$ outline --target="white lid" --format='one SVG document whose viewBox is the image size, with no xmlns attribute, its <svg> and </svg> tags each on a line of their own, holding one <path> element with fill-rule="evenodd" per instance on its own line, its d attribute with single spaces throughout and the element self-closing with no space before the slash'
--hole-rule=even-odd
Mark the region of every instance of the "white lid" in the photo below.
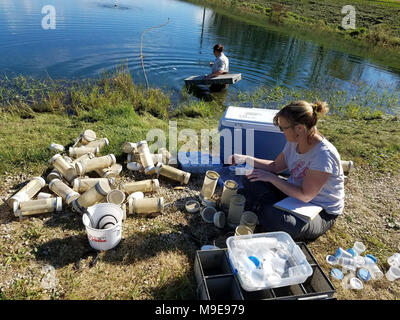
<svg viewBox="0 0 400 320">
<path fill-rule="evenodd" d="M 59 154 L 57 154 L 53 156 L 49 161 L 52 165 L 57 159 L 58 158 L 62 156 Z"/>
<path fill-rule="evenodd" d="M 128 201 L 129 203 L 130 199 L 143 199 L 144 197 L 144 193 L 140 191 L 136 191 L 138 192 L 135 192 L 129 195 L 128 197 Z"/>
<path fill-rule="evenodd" d="M 187 212 L 191 213 L 195 213 L 199 211 L 200 209 L 200 203 L 198 201 L 194 200 L 188 200 L 185 204 L 185 208 Z M 194 205 L 194 207 L 191 207 L 191 205 Z"/>
<path fill-rule="evenodd" d="M 80 162 L 76 162 L 78 163 L 75 163 L 75 168 L 78 175 L 82 175 L 83 173 L 83 166 Z"/>
<path fill-rule="evenodd" d="M 142 169 L 143 167 L 140 163 L 136 162 L 128 162 L 127 165 L 127 169 L 133 171 L 138 171 Z"/>
<path fill-rule="evenodd" d="M 357 290 L 363 289 L 363 284 L 361 280 L 355 277 L 354 277 L 350 279 L 349 283 L 351 288 Z"/>
<path fill-rule="evenodd" d="M 62 211 L 62 197 L 57 197 L 56 200 L 56 211 L 58 212 Z"/>
<path fill-rule="evenodd" d="M 60 179 L 56 178 L 52 180 L 49 184 L 49 189 L 51 190 L 55 182 L 56 183 L 57 181 L 61 181 L 62 182 Z"/>
<path fill-rule="evenodd" d="M 264 131 L 281 133 L 278 127 L 273 124 L 273 117 L 280 111 L 275 109 L 253 108 L 248 108 L 229 106 L 226 111 L 224 115 L 221 119 L 221 123 L 223 126 L 230 127 L 248 129 L 253 129 L 259 131 Z"/>
<path fill-rule="evenodd" d="M 79 184 L 80 186 L 79 179 L 77 178 L 75 178 L 72 183 L 73 187 L 73 190 L 77 192 L 79 189 Z"/>
<path fill-rule="evenodd" d="M 97 182 L 95 186 L 96 190 L 101 194 L 105 196 L 111 191 L 111 189 L 108 182 L 105 182 L 101 180 L 102 181 Z"/>
<path fill-rule="evenodd" d="M 51 143 L 49 148 L 50 148 L 51 151 L 56 151 L 63 152 L 64 150 L 64 146 L 56 143 Z"/>
<path fill-rule="evenodd" d="M 88 129 L 83 132 L 82 136 L 86 141 L 91 142 L 95 140 L 96 138 L 96 133 L 92 130 Z"/>
<path fill-rule="evenodd" d="M 116 164 L 116 158 L 114 154 L 109 154 L 109 156 L 110 156 L 112 160 L 112 164 Z"/>
<path fill-rule="evenodd" d="M 80 197 L 80 194 L 74 191 L 75 192 L 72 192 L 67 195 L 65 200 L 67 204 L 69 204 L 74 200 Z"/>
<path fill-rule="evenodd" d="M 165 198 L 161 197 L 159 199 L 159 204 L 160 210 L 163 210 L 164 208 L 164 199 Z"/>
<path fill-rule="evenodd" d="M 191 174 L 192 173 L 186 172 L 184 178 L 184 184 L 187 184 L 189 181 Z"/>
<path fill-rule="evenodd" d="M 116 189 L 115 190 L 111 190 L 107 195 L 107 202 L 112 203 L 119 205 L 123 203 L 124 202 L 126 197 L 124 192 L 120 190 Z"/>
<path fill-rule="evenodd" d="M 159 180 L 157 179 L 152 179 L 152 182 L 154 185 L 153 189 L 154 191 L 158 191 L 160 186 L 159 184 Z"/>
</svg>

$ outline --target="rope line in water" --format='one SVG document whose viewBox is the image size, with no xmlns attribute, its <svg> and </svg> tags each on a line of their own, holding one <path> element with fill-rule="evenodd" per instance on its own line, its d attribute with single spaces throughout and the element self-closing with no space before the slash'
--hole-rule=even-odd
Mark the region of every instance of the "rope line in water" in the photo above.
<svg viewBox="0 0 400 320">
<path fill-rule="evenodd" d="M 151 27 L 147 29 L 144 31 L 143 32 L 141 36 L 140 53 L 140 57 L 143 71 L 147 87 L 147 89 L 149 89 L 149 85 L 145 69 L 143 57 L 143 40 L 144 34 L 154 29 L 163 27 L 167 25 L 170 21 L 170 18 L 167 19 L 169 20 L 165 23 L 158 26 Z"/>
</svg>

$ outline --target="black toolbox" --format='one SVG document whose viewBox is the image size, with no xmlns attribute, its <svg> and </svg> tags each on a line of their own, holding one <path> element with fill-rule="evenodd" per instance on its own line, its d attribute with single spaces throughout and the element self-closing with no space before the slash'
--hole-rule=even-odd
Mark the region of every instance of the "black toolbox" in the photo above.
<svg viewBox="0 0 400 320">
<path fill-rule="evenodd" d="M 242 289 L 236 276 L 233 272 L 229 261 L 227 249 L 203 250 L 196 251 L 194 267 L 195 276 L 197 284 L 197 297 L 201 300 L 317 300 L 334 299 L 335 288 L 318 264 L 304 242 L 299 242 L 295 243 L 301 248 L 313 270 L 312 274 L 304 283 L 300 284 L 251 292 L 246 291 Z"/>
</svg>

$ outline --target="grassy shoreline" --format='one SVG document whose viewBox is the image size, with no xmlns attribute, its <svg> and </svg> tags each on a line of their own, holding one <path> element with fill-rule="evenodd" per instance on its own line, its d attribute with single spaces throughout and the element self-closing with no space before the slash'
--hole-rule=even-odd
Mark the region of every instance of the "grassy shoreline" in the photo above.
<svg viewBox="0 0 400 320">
<path fill-rule="evenodd" d="M 85 255 L 89 249 L 86 234 L 77 215 L 68 209 L 58 214 L 33 217 L 21 222 L 14 218 L 9 208 L 4 202 L 22 183 L 36 175 L 42 175 L 48 168 L 51 155 L 48 147 L 52 141 L 67 146 L 85 129 L 92 129 L 101 137 L 106 137 L 111 141 L 101 154 L 115 153 L 118 163 L 123 164 L 126 158 L 121 149 L 122 142 L 144 140 L 149 129 L 159 128 L 168 134 L 169 121 L 177 121 L 178 131 L 189 128 L 199 133 L 204 129 L 216 129 L 225 106 L 188 99 L 171 111 L 169 95 L 155 89 L 145 90 L 134 85 L 128 73 L 117 72 L 88 87 L 70 87 L 62 91 L 49 91 L 40 98 L 33 99 L 28 103 L 22 96 L 16 100 L 8 100 L 0 109 L 0 260 L 5 262 L 0 267 L 0 299 L 196 299 L 196 288 L 193 273 L 194 254 L 200 245 L 191 238 L 194 231 L 214 233 L 197 215 L 186 214 L 183 204 L 185 199 L 197 197 L 202 184 L 202 177 L 192 177 L 187 187 L 180 191 L 173 190 L 174 184 L 164 180 L 161 189 L 155 196 L 163 196 L 167 202 L 175 202 L 163 214 L 150 218 L 129 216 L 124 224 L 122 242 L 117 248 L 101 254 L 95 266 L 89 267 L 94 257 Z M 343 101 L 339 99 L 335 103 L 343 108 L 335 107 L 332 100 L 332 109 L 339 111 L 321 120 L 318 128 L 337 148 L 343 159 L 355 161 L 356 169 L 346 183 L 346 199 L 345 214 L 327 234 L 307 245 L 327 275 L 331 267 L 325 262 L 325 256 L 333 252 L 338 246 L 349 247 L 356 241 L 363 241 L 370 252 L 378 257 L 380 268 L 387 270 L 386 258 L 397 250 L 396 245 L 400 240 L 397 224 L 400 220 L 398 198 L 400 194 L 398 183 L 400 168 L 400 128 L 398 115 L 386 114 L 379 105 L 376 113 L 362 112 L 363 101 Z M 335 282 L 337 299 L 398 299 L 400 295 L 400 284 L 394 283 L 388 291 L 387 284 L 382 280 L 368 283 L 363 291 L 357 292 L 342 289 L 339 282 Z M 283 88 L 261 89 L 252 96 L 240 95 L 237 101 L 252 100 L 256 107 L 273 100 L 279 105 L 292 98 L 316 99 L 318 94 L 302 91 L 288 94 Z M 43 265 L 54 265 L 58 282 L 56 289 L 48 290 L 41 286 Z M 127 171 L 124 166 L 122 181 L 143 179 Z"/>
<path fill-rule="evenodd" d="M 378 63 L 386 64 L 400 69 L 400 22 L 395 17 L 399 15 L 400 9 L 400 3 L 395 1 L 383 2 L 360 0 L 355 0 L 351 4 L 356 7 L 356 29 L 344 30 L 341 26 L 341 22 L 344 16 L 341 12 L 342 7 L 349 4 L 343 0 L 336 1 L 332 0 L 312 1 L 280 0 L 269 1 L 253 0 L 246 1 L 238 0 L 181 0 L 187 2 L 209 7 L 224 14 L 251 24 L 267 27 L 284 33 L 293 34 L 300 38 L 318 43 L 328 47 L 363 56 L 367 56 Z"/>
</svg>

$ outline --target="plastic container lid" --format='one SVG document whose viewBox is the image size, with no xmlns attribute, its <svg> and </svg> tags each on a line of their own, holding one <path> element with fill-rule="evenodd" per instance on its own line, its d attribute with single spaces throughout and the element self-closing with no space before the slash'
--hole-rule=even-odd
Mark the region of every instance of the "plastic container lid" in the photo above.
<svg viewBox="0 0 400 320">
<path fill-rule="evenodd" d="M 66 197 L 65 201 L 67 204 L 71 204 L 73 200 L 77 199 L 81 196 L 80 195 L 79 193 L 74 191 L 74 192 L 69 193 Z"/>
<path fill-rule="evenodd" d="M 213 217 L 214 224 L 216 227 L 221 228 L 221 229 L 225 227 L 226 221 L 226 217 L 224 212 L 220 211 L 214 214 L 214 219 Z"/>
<path fill-rule="evenodd" d="M 49 148 L 50 148 L 51 151 L 63 152 L 65 150 L 63 145 L 62 145 L 55 143 L 51 143 Z"/>
<path fill-rule="evenodd" d="M 102 181 L 97 182 L 95 186 L 96 189 L 98 193 L 103 194 L 101 195 L 107 196 L 108 192 L 112 191 L 111 190 L 110 186 L 109 186 L 108 182 L 105 182 L 101 180 Z"/>
<path fill-rule="evenodd" d="M 116 190 L 111 190 L 107 195 L 107 202 L 109 203 L 113 203 L 117 205 L 121 205 L 125 200 L 125 193 L 120 190 L 114 189 Z"/>
<path fill-rule="evenodd" d="M 56 202 L 56 211 L 58 212 L 62 211 L 62 199 L 63 201 L 62 197 L 57 197 Z"/>
<path fill-rule="evenodd" d="M 376 265 L 377 262 L 377 258 L 374 256 L 370 254 L 366 254 L 365 257 L 367 257 L 374 261 Z"/>
<path fill-rule="evenodd" d="M 362 268 L 360 268 L 357 273 L 358 278 L 364 281 L 366 281 L 370 280 L 371 276 L 371 275 L 368 269 Z"/>
<path fill-rule="evenodd" d="M 85 130 L 83 134 L 82 133 L 82 137 L 88 142 L 91 142 L 95 140 L 96 138 L 96 134 L 93 130 L 87 129 L 89 130 Z"/>
<path fill-rule="evenodd" d="M 349 248 L 348 250 L 347 248 L 347 252 L 348 252 L 354 257 L 357 255 L 353 248 Z"/>
<path fill-rule="evenodd" d="M 128 197 L 128 201 L 130 201 L 130 199 L 136 200 L 140 199 L 139 200 L 144 198 L 144 193 L 140 191 L 136 191 L 138 192 L 135 192 L 129 195 Z"/>
<path fill-rule="evenodd" d="M 192 213 L 196 213 L 200 211 L 200 203 L 198 201 L 192 200 L 188 200 L 185 204 L 185 208 L 187 212 Z"/>
<path fill-rule="evenodd" d="M 359 290 L 363 289 L 363 284 L 360 279 L 359 279 L 355 277 L 354 277 L 352 278 L 351 278 L 349 282 L 351 290 L 352 289 Z"/>
<path fill-rule="evenodd" d="M 216 250 L 220 249 L 219 247 L 211 245 L 203 245 L 201 248 L 202 251 L 209 250 Z"/>
<path fill-rule="evenodd" d="M 330 273 L 332 277 L 338 280 L 342 280 L 344 276 L 343 272 L 339 269 L 337 268 L 335 268 L 331 270 Z"/>
<path fill-rule="evenodd" d="M 127 169 L 133 171 L 138 171 L 143 169 L 143 168 L 142 164 L 141 164 L 137 162 L 128 162 L 127 165 Z"/>
<path fill-rule="evenodd" d="M 214 207 L 207 206 L 201 211 L 201 215 L 204 221 L 208 223 L 213 223 L 214 221 L 214 216 L 217 211 Z"/>
</svg>

